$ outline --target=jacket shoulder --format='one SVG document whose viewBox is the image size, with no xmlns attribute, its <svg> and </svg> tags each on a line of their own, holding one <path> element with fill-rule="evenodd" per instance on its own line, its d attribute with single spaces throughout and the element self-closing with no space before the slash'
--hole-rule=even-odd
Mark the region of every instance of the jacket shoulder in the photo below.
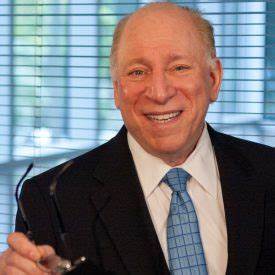
<svg viewBox="0 0 275 275">
<path fill-rule="evenodd" d="M 46 179 L 52 180 L 56 176 L 62 171 L 67 174 L 73 173 L 73 171 L 78 171 L 78 173 L 88 169 L 91 173 L 96 168 L 99 161 L 106 156 L 107 159 L 108 156 L 115 147 L 115 137 L 107 142 L 87 152 L 67 161 L 56 166 L 40 174 L 33 177 L 28 181 L 44 182 L 48 180 Z"/>
<path fill-rule="evenodd" d="M 48 228 L 47 239 L 44 239 L 39 237 L 35 238 L 41 243 L 49 243 L 54 246 L 53 240 L 54 240 L 52 233 L 50 233 L 58 229 L 53 228 L 56 223 L 52 222 L 53 216 L 51 213 L 55 213 L 52 203 L 51 204 L 50 191 L 51 187 L 55 179 L 59 179 L 60 183 L 58 189 L 60 188 L 64 190 L 65 185 L 69 192 L 74 192 L 77 190 L 83 190 L 84 194 L 88 190 L 86 186 L 96 184 L 96 180 L 94 180 L 92 175 L 100 160 L 105 158 L 111 150 L 115 141 L 112 139 L 106 143 L 97 147 L 92 150 L 74 158 L 48 170 L 25 181 L 21 189 L 20 197 L 22 202 L 32 225 L 32 229 L 36 230 L 38 228 Z M 16 221 L 16 231 L 20 231 L 26 233 L 26 229 L 20 211 L 18 211 Z M 42 216 L 41 214 L 42 205 L 44 213 Z M 59 192 L 63 196 L 63 192 Z"/>
<path fill-rule="evenodd" d="M 256 171 L 260 171 L 259 170 L 268 175 L 275 177 L 275 148 L 270 146 L 250 141 L 242 139 L 218 132 L 211 129 L 210 134 L 214 148 L 215 146 L 219 146 L 227 151 L 233 157 L 235 156 L 236 158 L 241 159 L 251 165 Z"/>
</svg>

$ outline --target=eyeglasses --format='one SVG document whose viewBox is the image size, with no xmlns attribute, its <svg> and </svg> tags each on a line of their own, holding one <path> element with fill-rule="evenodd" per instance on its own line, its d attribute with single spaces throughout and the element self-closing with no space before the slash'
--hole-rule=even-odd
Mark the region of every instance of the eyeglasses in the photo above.
<svg viewBox="0 0 275 275">
<path fill-rule="evenodd" d="M 86 262 L 86 258 L 83 256 L 72 262 L 72 252 L 71 248 L 68 243 L 68 233 L 66 232 L 64 223 L 62 218 L 59 201 L 58 200 L 56 189 L 59 179 L 67 169 L 71 166 L 73 162 L 71 161 L 64 165 L 54 178 L 50 186 L 50 196 L 53 203 L 56 214 L 59 232 L 59 236 L 62 244 L 62 247 L 65 258 L 62 258 L 56 255 L 53 255 L 42 259 L 37 262 L 38 267 L 43 271 L 53 274 L 64 274 L 73 270 L 82 263 Z M 22 202 L 19 196 L 19 189 L 22 183 L 29 173 L 33 167 L 33 162 L 28 167 L 26 171 L 19 181 L 16 187 L 15 196 L 18 208 L 18 211 L 20 211 L 24 225 L 27 231 L 26 236 L 31 240 L 33 240 L 33 236 L 30 223 L 27 216 Z"/>
</svg>

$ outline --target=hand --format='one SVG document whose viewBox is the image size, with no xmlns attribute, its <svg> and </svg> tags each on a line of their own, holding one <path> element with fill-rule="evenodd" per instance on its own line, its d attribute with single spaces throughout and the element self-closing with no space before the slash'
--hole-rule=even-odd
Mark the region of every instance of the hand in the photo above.
<svg viewBox="0 0 275 275">
<path fill-rule="evenodd" d="M 50 256 L 55 255 L 55 251 L 51 246 L 45 245 L 37 246 L 28 239 L 25 235 L 21 233 L 16 232 L 10 234 L 7 240 L 9 248 L 0 255 L 0 275 L 14 275 L 12 274 L 21 275 L 32 275 L 44 275 L 49 273 L 41 270 L 37 264 L 37 262 Z"/>
</svg>

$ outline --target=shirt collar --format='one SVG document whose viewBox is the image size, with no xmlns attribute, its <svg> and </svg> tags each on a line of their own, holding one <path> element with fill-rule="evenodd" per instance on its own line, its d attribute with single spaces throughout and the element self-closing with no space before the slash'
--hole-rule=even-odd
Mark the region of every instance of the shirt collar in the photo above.
<svg viewBox="0 0 275 275">
<path fill-rule="evenodd" d="M 193 152 L 188 157 L 184 163 L 178 166 L 186 170 L 209 194 L 215 198 L 217 197 L 218 173 L 215 156 L 207 128 L 206 123 L 202 133 L 202 134 Z M 146 152 L 128 131 L 127 137 L 130 150 L 132 154 L 137 172 L 145 197 L 147 199 L 159 184 L 164 175 L 172 168 L 160 159 Z"/>
<path fill-rule="evenodd" d="M 208 193 L 216 199 L 217 197 L 219 176 L 218 171 L 216 159 L 213 148 L 207 128 L 206 123 L 201 136 L 194 150 L 188 157 L 184 163 L 180 166 L 188 172 Z"/>
</svg>

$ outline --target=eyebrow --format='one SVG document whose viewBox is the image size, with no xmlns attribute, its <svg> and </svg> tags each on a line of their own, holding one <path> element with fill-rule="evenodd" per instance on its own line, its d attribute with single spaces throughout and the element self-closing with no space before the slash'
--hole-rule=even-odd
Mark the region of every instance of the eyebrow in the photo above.
<svg viewBox="0 0 275 275">
<path fill-rule="evenodd" d="M 131 60 L 127 63 L 125 64 L 125 68 L 135 64 L 144 64 L 148 66 L 150 65 L 150 62 L 144 58 L 140 57 L 142 58 L 135 58 Z"/>
<path fill-rule="evenodd" d="M 180 59 L 185 59 L 189 57 L 185 55 L 173 54 L 174 53 L 170 54 L 169 53 L 168 62 L 172 62 Z"/>
<path fill-rule="evenodd" d="M 125 64 L 125 68 L 126 68 L 132 65 L 137 64 L 143 64 L 147 66 L 151 65 L 150 64 L 150 62 L 146 59 L 142 57 L 138 58 L 135 58 L 131 60 L 127 63 Z M 181 55 L 172 53 L 168 55 L 167 62 L 168 63 L 181 59 L 185 59 L 188 57 L 185 55 Z"/>
</svg>

